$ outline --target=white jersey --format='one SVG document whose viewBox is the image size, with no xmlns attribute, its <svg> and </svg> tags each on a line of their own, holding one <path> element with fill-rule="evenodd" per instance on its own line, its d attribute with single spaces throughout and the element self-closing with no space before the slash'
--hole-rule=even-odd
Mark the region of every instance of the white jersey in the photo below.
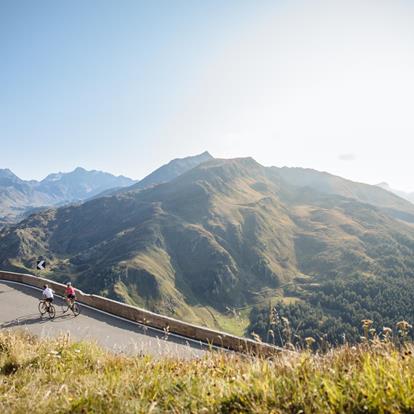
<svg viewBox="0 0 414 414">
<path fill-rule="evenodd" d="M 44 289 L 42 293 L 43 297 L 46 299 L 53 299 L 54 297 L 53 293 L 54 293 L 52 289 L 48 287 L 49 288 Z"/>
</svg>

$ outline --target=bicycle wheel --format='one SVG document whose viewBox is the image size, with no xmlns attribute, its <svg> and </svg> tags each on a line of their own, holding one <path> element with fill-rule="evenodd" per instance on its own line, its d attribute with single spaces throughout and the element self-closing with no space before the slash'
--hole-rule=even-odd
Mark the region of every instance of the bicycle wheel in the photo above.
<svg viewBox="0 0 414 414">
<path fill-rule="evenodd" d="M 49 305 L 48 314 L 49 312 L 49 317 L 50 319 L 54 319 L 56 314 L 56 312 L 55 307 L 51 304 Z"/>
<path fill-rule="evenodd" d="M 69 305 L 65 304 L 61 306 L 62 312 L 63 313 L 64 313 L 68 312 L 70 308 Z"/>
<path fill-rule="evenodd" d="M 47 307 L 45 302 L 41 301 L 39 301 L 38 308 L 40 314 L 43 315 L 47 312 Z"/>
<path fill-rule="evenodd" d="M 72 307 L 72 311 L 74 315 L 74 316 L 78 316 L 80 313 L 80 307 L 77 303 L 73 303 Z"/>
</svg>

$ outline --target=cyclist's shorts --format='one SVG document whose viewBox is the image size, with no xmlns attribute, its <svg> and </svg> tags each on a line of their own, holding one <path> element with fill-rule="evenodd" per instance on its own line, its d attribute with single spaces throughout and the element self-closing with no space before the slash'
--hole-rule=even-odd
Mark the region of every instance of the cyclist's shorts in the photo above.
<svg viewBox="0 0 414 414">
<path fill-rule="evenodd" d="M 75 299 L 77 297 L 73 294 L 69 294 L 68 293 L 67 298 L 71 299 Z"/>
<path fill-rule="evenodd" d="M 51 303 L 53 302 L 53 298 L 46 298 L 45 301 Z"/>
</svg>

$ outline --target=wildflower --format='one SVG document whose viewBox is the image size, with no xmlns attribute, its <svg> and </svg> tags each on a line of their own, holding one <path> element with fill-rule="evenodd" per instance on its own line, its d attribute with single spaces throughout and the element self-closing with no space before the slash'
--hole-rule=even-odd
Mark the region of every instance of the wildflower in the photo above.
<svg viewBox="0 0 414 414">
<path fill-rule="evenodd" d="M 407 331 L 412 328 L 412 324 L 411 326 L 407 321 L 403 320 L 398 322 L 397 323 L 396 325 L 399 330 L 403 331 Z"/>
<path fill-rule="evenodd" d="M 371 327 L 373 323 L 373 321 L 368 319 L 365 319 L 361 321 L 363 330 L 364 330 L 364 341 L 368 342 L 369 336 L 369 332 Z"/>
<path fill-rule="evenodd" d="M 373 323 L 373 321 L 368 319 L 365 319 L 361 321 L 363 329 L 364 328 L 365 330 L 365 328 L 369 329 Z"/>
<path fill-rule="evenodd" d="M 401 321 L 400 321 L 396 324 L 398 331 L 398 333 L 401 339 L 402 344 L 405 345 L 406 337 L 407 339 L 409 329 L 413 328 L 412 327 L 407 321 L 403 320 Z"/>
<path fill-rule="evenodd" d="M 312 346 L 316 341 L 315 340 L 313 337 L 307 337 L 306 336 L 305 341 L 308 347 Z"/>
<path fill-rule="evenodd" d="M 389 342 L 392 335 L 392 329 L 388 327 L 383 327 L 382 334 L 384 338 L 384 342 Z"/>
</svg>

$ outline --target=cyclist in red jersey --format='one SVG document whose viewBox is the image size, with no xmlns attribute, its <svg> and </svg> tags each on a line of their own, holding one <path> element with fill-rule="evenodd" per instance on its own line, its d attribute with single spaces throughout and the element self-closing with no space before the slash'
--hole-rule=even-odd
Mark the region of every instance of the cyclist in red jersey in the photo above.
<svg viewBox="0 0 414 414">
<path fill-rule="evenodd" d="M 66 284 L 65 295 L 66 299 L 69 305 L 72 306 L 76 298 L 76 294 L 75 290 L 72 285 L 70 281 Z"/>
</svg>

